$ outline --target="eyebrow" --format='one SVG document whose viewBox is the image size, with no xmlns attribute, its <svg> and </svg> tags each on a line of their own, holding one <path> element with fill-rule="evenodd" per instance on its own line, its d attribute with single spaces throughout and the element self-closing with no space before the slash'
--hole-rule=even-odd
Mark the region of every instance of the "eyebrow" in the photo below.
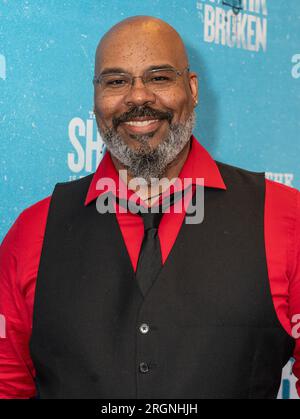
<svg viewBox="0 0 300 419">
<path fill-rule="evenodd" d="M 112 67 L 110 68 L 104 68 L 104 69 L 100 74 L 100 76 L 107 74 L 122 73 L 128 73 L 128 71 L 123 68 L 119 67 Z M 163 64 L 159 65 L 154 65 L 149 67 L 144 71 L 148 71 L 160 69 L 174 69 L 174 67 L 172 65 L 168 64 Z"/>
</svg>

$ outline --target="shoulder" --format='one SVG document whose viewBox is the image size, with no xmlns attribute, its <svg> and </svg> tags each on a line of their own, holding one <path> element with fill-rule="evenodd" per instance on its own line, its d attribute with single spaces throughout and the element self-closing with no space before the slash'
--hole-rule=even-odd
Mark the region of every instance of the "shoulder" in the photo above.
<svg viewBox="0 0 300 419">
<path fill-rule="evenodd" d="M 272 180 L 267 179 L 265 180 L 266 188 L 266 211 L 268 211 L 271 217 L 271 213 L 273 218 L 277 216 L 277 220 L 279 217 L 285 217 L 286 223 L 290 225 L 295 223 L 299 220 L 300 216 L 300 194 L 299 190 L 290 186 L 279 183 Z"/>
<path fill-rule="evenodd" d="M 47 219 L 51 202 L 55 193 L 60 193 L 63 199 L 71 202 L 71 196 L 73 199 L 81 199 L 81 190 L 84 195 L 92 178 L 93 174 L 72 181 L 60 182 L 55 184 L 52 194 L 40 200 L 24 209 L 19 215 L 10 229 L 14 231 L 14 235 L 18 237 L 18 241 L 24 243 L 28 243 L 28 241 L 43 239 L 45 231 Z"/>
<path fill-rule="evenodd" d="M 257 172 L 248 170 L 240 167 L 227 164 L 222 162 L 216 161 L 219 169 L 223 177 L 230 181 L 234 182 L 239 181 L 243 183 L 254 184 L 259 184 L 265 186 L 267 195 L 275 200 L 279 200 L 283 199 L 285 204 L 288 205 L 292 204 L 296 205 L 300 198 L 300 191 L 295 188 L 267 179 L 265 172 Z"/>
<path fill-rule="evenodd" d="M 43 239 L 48 213 L 49 207 L 51 200 L 51 195 L 40 200 L 24 209 L 19 215 L 12 226 L 7 235 L 11 237 L 14 240 L 15 246 L 21 246 L 24 248 L 31 245 L 35 242 Z"/>
<path fill-rule="evenodd" d="M 266 238 L 269 239 L 270 245 L 275 249 L 274 254 L 280 255 L 284 250 L 284 255 L 282 259 L 287 258 L 287 271 L 290 279 L 296 268 L 299 269 L 300 243 L 300 192 L 295 188 L 270 180 L 266 179 L 265 219 Z M 300 286 L 300 281 L 298 282 Z"/>
<path fill-rule="evenodd" d="M 17 277 L 22 277 L 21 272 L 34 272 L 36 268 L 38 259 L 42 245 L 50 200 L 52 196 L 48 196 L 23 210 L 16 219 L 6 234 L 0 246 L 0 273 L 1 279 L 6 278 L 10 278 L 14 271 Z"/>
<path fill-rule="evenodd" d="M 48 211 L 52 195 L 50 195 L 46 197 L 25 208 L 20 214 L 19 217 L 22 221 L 30 221 L 33 217 L 46 215 Z"/>
<path fill-rule="evenodd" d="M 37 237 L 43 236 L 49 211 L 50 204 L 55 192 L 59 190 L 63 194 L 67 194 L 69 190 L 71 195 L 81 188 L 85 189 L 85 185 L 88 185 L 91 177 L 91 174 L 82 178 L 71 181 L 61 182 L 55 184 L 52 195 L 48 196 L 24 209 L 20 214 L 16 221 L 17 222 L 20 233 L 23 238 L 28 234 L 33 234 Z"/>
<path fill-rule="evenodd" d="M 297 207 L 299 204 L 300 195 L 300 191 L 293 187 L 276 182 L 272 180 L 266 179 L 266 194 L 267 198 L 271 201 L 273 205 L 278 205 L 292 208 L 296 211 Z"/>
</svg>

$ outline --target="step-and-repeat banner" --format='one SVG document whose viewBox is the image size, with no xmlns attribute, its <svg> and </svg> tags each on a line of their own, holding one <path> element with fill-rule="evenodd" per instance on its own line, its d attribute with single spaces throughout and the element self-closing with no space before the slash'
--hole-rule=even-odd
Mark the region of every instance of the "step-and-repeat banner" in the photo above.
<svg viewBox="0 0 300 419">
<path fill-rule="evenodd" d="M 21 210 L 51 194 L 55 183 L 85 176 L 95 171 L 103 155 L 104 147 L 97 130 L 93 112 L 93 90 L 92 81 L 95 49 L 100 38 L 113 24 L 131 15 L 149 15 L 162 18 L 175 27 L 182 36 L 188 49 L 191 69 L 198 72 L 200 81 L 200 103 L 197 109 L 197 127 L 194 134 L 217 160 L 255 171 L 265 171 L 268 178 L 300 188 L 300 140 L 300 0 L 292 0 L 46 0 L 0 0 L 0 242 Z M 295 379 L 291 374 L 292 360 L 285 368 L 279 398 L 296 398 Z"/>
</svg>

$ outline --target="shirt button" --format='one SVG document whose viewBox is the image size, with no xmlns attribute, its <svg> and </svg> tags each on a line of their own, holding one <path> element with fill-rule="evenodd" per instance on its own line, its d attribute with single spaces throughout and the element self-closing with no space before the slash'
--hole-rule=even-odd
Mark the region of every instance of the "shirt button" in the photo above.
<svg viewBox="0 0 300 419">
<path fill-rule="evenodd" d="M 141 373 L 145 373 L 149 372 L 149 367 L 147 363 L 143 362 L 142 361 L 139 365 L 139 369 Z"/>
<path fill-rule="evenodd" d="M 148 324 L 144 323 L 142 324 L 141 324 L 140 328 L 140 332 L 143 334 L 147 334 L 149 332 L 149 328 L 150 329 Z"/>
</svg>

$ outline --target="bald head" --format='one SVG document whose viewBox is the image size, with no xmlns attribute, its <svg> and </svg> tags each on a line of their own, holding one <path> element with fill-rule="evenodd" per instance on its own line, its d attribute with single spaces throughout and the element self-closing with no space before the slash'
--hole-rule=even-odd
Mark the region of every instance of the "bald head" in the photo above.
<svg viewBox="0 0 300 419">
<path fill-rule="evenodd" d="M 140 66 L 148 58 L 160 56 L 165 57 L 165 61 L 160 62 L 163 64 L 172 59 L 174 67 L 181 68 L 188 66 L 188 56 L 183 42 L 177 31 L 167 23 L 160 19 L 148 16 L 135 16 L 126 19 L 113 26 L 102 38 L 99 43 L 96 51 L 95 62 L 95 74 L 97 75 L 102 71 L 104 63 L 112 65 L 117 56 L 119 61 L 126 63 L 130 66 L 133 59 L 138 60 L 137 64 Z"/>
</svg>

